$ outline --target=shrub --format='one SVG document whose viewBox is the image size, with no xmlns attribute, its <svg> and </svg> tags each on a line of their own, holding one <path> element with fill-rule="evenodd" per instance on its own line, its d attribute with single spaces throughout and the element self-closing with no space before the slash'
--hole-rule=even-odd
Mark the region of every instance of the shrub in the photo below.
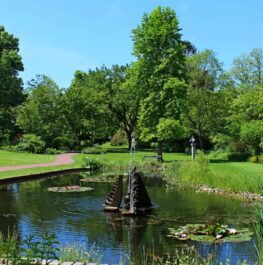
<svg viewBox="0 0 263 265">
<path fill-rule="evenodd" d="M 63 152 L 64 151 L 53 148 L 47 148 L 45 151 L 45 153 L 50 155 L 57 154 L 62 154 Z"/>
<path fill-rule="evenodd" d="M 84 148 L 82 151 L 83 154 L 103 154 L 106 152 L 100 147 L 86 147 L 88 148 Z"/>
<path fill-rule="evenodd" d="M 127 140 L 126 136 L 121 132 L 119 131 L 112 137 L 111 141 L 111 145 L 114 146 L 119 146 L 127 144 Z"/>
<path fill-rule="evenodd" d="M 227 160 L 228 158 L 228 153 L 224 150 L 220 148 L 220 149 L 215 150 L 210 152 L 208 156 L 208 159 L 212 159 Z"/>
<path fill-rule="evenodd" d="M 40 137 L 33 134 L 24 134 L 21 138 L 19 143 L 17 146 L 17 151 L 27 152 L 34 153 L 43 153 L 45 145 L 45 142 L 41 140 L 41 138 Z"/>
<path fill-rule="evenodd" d="M 239 162 L 243 161 L 247 161 L 248 157 L 249 159 L 250 154 L 246 152 L 243 153 L 239 152 L 231 152 L 233 153 L 229 153 L 228 156 L 228 160 L 231 161 L 235 161 Z"/>
<path fill-rule="evenodd" d="M 102 169 L 103 165 L 102 161 L 101 161 L 98 159 L 96 159 L 87 157 L 83 159 L 83 162 L 82 166 L 89 169 L 94 170 L 98 170 Z"/>
<path fill-rule="evenodd" d="M 209 162 L 209 161 L 206 157 L 203 151 L 197 151 L 197 155 L 196 160 L 197 164 L 196 171 L 197 178 L 198 177 L 202 179 L 205 178 L 209 175 L 210 175 Z"/>
<path fill-rule="evenodd" d="M 256 156 L 249 157 L 251 158 L 249 160 L 254 163 L 263 163 L 263 155 L 258 155 Z"/>
<path fill-rule="evenodd" d="M 0 149 L 5 151 L 16 152 L 17 150 L 17 146 L 13 145 L 11 146 L 1 146 L 1 148 Z"/>
</svg>

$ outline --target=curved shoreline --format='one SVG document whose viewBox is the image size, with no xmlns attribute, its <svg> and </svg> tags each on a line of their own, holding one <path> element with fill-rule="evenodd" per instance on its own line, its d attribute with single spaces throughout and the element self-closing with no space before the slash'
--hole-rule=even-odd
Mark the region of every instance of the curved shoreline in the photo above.
<svg viewBox="0 0 263 265">
<path fill-rule="evenodd" d="M 202 193 L 215 194 L 220 195 L 233 197 L 245 200 L 251 202 L 259 202 L 263 201 L 263 195 L 261 195 L 257 193 L 252 193 L 244 191 L 245 192 L 239 192 L 229 191 L 218 188 L 213 188 L 208 186 L 208 185 L 202 184 L 204 185 L 196 185 L 190 186 L 190 187 L 195 189 L 197 193 Z"/>
<path fill-rule="evenodd" d="M 26 175 L 21 176 L 13 177 L 8 178 L 0 179 L 0 185 L 3 184 L 11 184 L 19 182 L 27 181 L 44 178 L 46 177 L 50 177 L 67 173 L 75 173 L 89 171 L 89 169 L 85 168 L 70 168 L 72 169 L 68 169 L 52 171 L 41 173 Z"/>
</svg>

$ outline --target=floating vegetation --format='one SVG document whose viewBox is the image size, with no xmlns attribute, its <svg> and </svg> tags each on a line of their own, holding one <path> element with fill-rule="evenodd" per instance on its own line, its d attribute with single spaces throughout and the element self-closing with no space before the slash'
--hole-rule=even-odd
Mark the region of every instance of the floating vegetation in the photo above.
<svg viewBox="0 0 263 265">
<path fill-rule="evenodd" d="M 80 179 L 80 181 L 85 182 L 114 182 L 116 180 L 116 176 L 114 175 L 107 175 L 109 176 L 98 177 L 100 178 L 89 177 Z"/>
<path fill-rule="evenodd" d="M 203 224 L 189 224 L 175 228 L 168 228 L 170 233 L 166 236 L 176 238 L 180 240 L 190 240 L 209 243 L 216 242 L 237 242 L 250 241 L 253 234 L 249 229 L 245 228 L 237 230 L 233 228 L 229 228 L 227 225 L 211 224 L 207 225 Z"/>
<path fill-rule="evenodd" d="M 83 192 L 93 190 L 93 188 L 89 187 L 82 187 L 77 185 L 73 185 L 71 186 L 55 187 L 51 187 L 47 189 L 48 191 L 55 192 Z"/>
</svg>

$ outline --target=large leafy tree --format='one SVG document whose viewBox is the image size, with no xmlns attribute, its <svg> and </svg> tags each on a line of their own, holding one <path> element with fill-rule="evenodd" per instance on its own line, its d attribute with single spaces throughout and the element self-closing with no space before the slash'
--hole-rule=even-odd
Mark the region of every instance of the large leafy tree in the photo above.
<svg viewBox="0 0 263 265">
<path fill-rule="evenodd" d="M 178 19 L 177 18 L 175 12 L 168 7 L 164 8 L 158 7 L 149 14 L 145 13 L 139 26 L 132 31 L 134 44 L 133 53 L 138 59 L 137 61 L 140 81 L 140 93 L 142 100 L 139 122 L 141 133 L 141 138 L 146 141 L 156 139 L 158 142 L 158 154 L 162 157 L 162 141 L 158 134 L 158 126 L 163 118 L 167 118 L 178 119 L 179 115 L 179 111 L 180 99 L 184 97 L 186 88 L 184 82 L 186 46 L 182 43 Z"/>
<path fill-rule="evenodd" d="M 16 131 L 15 122 L 15 107 L 21 103 L 24 99 L 22 88 L 23 83 L 21 78 L 19 78 L 19 71 L 23 71 L 23 65 L 21 56 L 19 54 L 19 40 L 12 35 L 5 31 L 4 27 L 0 25 L 0 136 L 2 141 L 5 136 L 10 140 L 14 135 Z"/>
<path fill-rule="evenodd" d="M 20 106 L 18 114 L 17 123 L 25 134 L 26 133 L 34 134 L 41 137 L 45 142 L 48 147 L 59 147 L 59 138 L 63 132 L 64 128 L 63 122 L 61 114 L 61 101 L 62 93 L 58 86 L 57 86 L 55 82 L 46 76 L 39 76 L 33 81 L 28 89 L 28 95 L 27 100 Z"/>
<path fill-rule="evenodd" d="M 261 126 L 263 119 L 263 87 L 257 87 L 259 88 L 249 90 L 243 93 L 239 94 L 234 98 L 229 111 L 230 115 L 227 120 L 228 122 L 227 126 L 228 132 L 233 142 L 239 143 L 241 150 L 245 150 L 249 146 L 254 149 L 255 153 L 259 153 L 259 144 L 260 140 L 258 140 L 261 133 Z M 253 135 L 253 130 L 255 131 Z M 255 141 L 254 139 L 258 139 Z"/>
<path fill-rule="evenodd" d="M 110 134 L 109 125 L 111 118 L 108 111 L 106 101 L 107 90 L 106 89 L 107 81 L 106 68 L 102 67 L 101 69 L 91 70 L 88 72 L 76 71 L 74 78 L 69 88 L 66 92 L 63 98 L 64 104 L 63 111 L 63 115 L 69 128 L 69 132 L 73 135 L 78 145 L 80 145 L 82 141 L 88 141 L 92 144 L 96 138 L 102 138 L 106 137 Z"/>
<path fill-rule="evenodd" d="M 221 79 L 223 73 L 221 65 L 214 53 L 210 50 L 206 50 L 188 57 L 187 64 L 188 82 L 189 84 L 187 92 L 187 102 L 183 115 L 184 124 L 188 129 L 189 133 L 194 134 L 198 137 L 200 148 L 204 150 L 204 141 L 209 139 L 214 134 L 219 132 L 222 127 L 226 113 L 226 106 L 227 102 L 225 92 L 221 90 L 220 91 Z"/>
<path fill-rule="evenodd" d="M 248 54 L 243 54 L 240 56 L 234 59 L 233 64 L 233 66 L 230 72 L 232 75 L 235 81 L 237 86 L 238 86 L 243 90 L 245 90 L 260 86 L 263 84 L 263 50 L 260 48 L 255 48 Z"/>
<path fill-rule="evenodd" d="M 108 100 L 109 107 L 112 113 L 112 117 L 116 124 L 116 126 L 121 128 L 126 134 L 128 141 L 128 145 L 130 149 L 133 134 L 135 130 L 137 124 L 139 108 L 140 104 L 140 97 L 138 88 L 139 86 L 137 67 L 136 63 L 129 66 L 122 66 L 114 65 L 109 72 L 110 74 L 108 80 L 111 80 L 108 84 L 109 102 Z"/>
</svg>

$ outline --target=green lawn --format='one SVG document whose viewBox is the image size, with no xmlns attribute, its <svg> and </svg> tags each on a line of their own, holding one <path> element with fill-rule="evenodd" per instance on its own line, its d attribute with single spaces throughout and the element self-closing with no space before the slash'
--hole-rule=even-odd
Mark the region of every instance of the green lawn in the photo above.
<svg viewBox="0 0 263 265">
<path fill-rule="evenodd" d="M 0 172 L 0 179 L 41 173 L 73 168 L 80 168 L 82 165 L 82 161 L 84 157 L 88 157 L 111 161 L 130 161 L 130 155 L 127 149 L 121 148 L 111 148 L 109 153 L 96 155 L 90 154 L 78 154 L 73 156 L 74 162 L 73 164 L 60 166 L 25 169 L 9 171 L 4 172 Z M 10 152 L 4 151 L 0 151 L 0 165 L 3 166 L 14 165 L 29 164 L 33 164 L 45 162 L 52 162 L 54 159 L 54 155 L 42 155 L 22 153 Z M 187 160 L 191 157 L 184 154 L 164 153 L 164 158 L 166 161 L 181 160 Z M 137 154 L 132 158 L 137 161 L 142 161 L 143 156 L 147 156 L 156 155 L 156 153 L 152 151 L 146 151 L 140 152 L 140 151 L 135 153 Z"/>
<path fill-rule="evenodd" d="M 187 181 L 190 181 L 195 184 L 204 184 L 228 190 L 233 190 L 239 192 L 248 191 L 252 192 L 263 193 L 263 164 L 256 164 L 249 162 L 237 162 L 219 161 L 216 163 L 213 162 L 209 163 L 209 173 L 201 177 L 196 175 L 196 167 L 192 167 L 191 157 L 188 155 L 179 153 L 164 153 L 163 156 L 165 162 L 180 161 L 184 161 L 188 160 L 188 162 L 183 162 L 187 166 L 181 174 L 181 175 L 186 177 Z M 108 152 L 104 154 L 78 154 L 73 157 L 74 161 L 74 164 L 52 167 L 47 167 L 28 169 L 0 172 L 0 179 L 47 172 L 75 168 L 80 168 L 84 157 L 96 158 L 105 161 L 113 161 L 130 162 L 130 154 L 126 148 L 112 148 L 107 147 Z M 0 166 L 14 165 L 31 164 L 46 162 L 50 162 L 54 160 L 54 155 L 40 155 L 14 152 L 0 151 Z M 138 151 L 134 157 L 133 155 L 133 161 L 141 162 L 144 156 L 152 156 L 156 155 L 156 152 L 148 150 L 150 151 Z M 150 160 L 157 161 L 153 158 L 150 158 Z M 172 177 L 176 178 L 176 173 Z"/>
<path fill-rule="evenodd" d="M 0 150 L 0 166 L 7 166 L 20 165 L 33 164 L 50 162 L 54 161 L 55 157 L 54 155 L 46 155 L 38 154 L 22 153 L 12 152 L 8 151 Z"/>
<path fill-rule="evenodd" d="M 223 189 L 232 190 L 238 192 L 250 191 L 248 192 L 263 194 L 263 164 L 257 164 L 250 162 L 224 162 L 222 163 L 210 163 L 209 167 L 212 173 L 212 179 L 206 181 L 209 185 L 209 183 L 213 186 L 218 187 Z"/>
<path fill-rule="evenodd" d="M 182 177 L 183 182 L 190 184 L 205 184 L 211 187 L 216 187 L 225 190 L 237 192 L 247 192 L 263 194 L 263 164 L 257 164 L 250 162 L 230 162 L 226 161 L 210 162 L 207 166 L 201 165 L 196 161 L 192 162 L 182 162 L 182 167 L 176 175 L 176 171 L 172 172 L 172 173 L 169 179 L 170 184 L 176 183 L 177 178 L 173 176 L 178 175 Z"/>
<path fill-rule="evenodd" d="M 263 178 L 263 165 L 250 162 L 225 162 L 221 163 L 210 163 L 210 167 L 212 171 L 212 172 L 217 173 L 217 175 L 228 176 L 235 177 L 233 178 L 238 178 L 241 176 L 245 177 L 246 176 L 249 178 Z"/>
</svg>

